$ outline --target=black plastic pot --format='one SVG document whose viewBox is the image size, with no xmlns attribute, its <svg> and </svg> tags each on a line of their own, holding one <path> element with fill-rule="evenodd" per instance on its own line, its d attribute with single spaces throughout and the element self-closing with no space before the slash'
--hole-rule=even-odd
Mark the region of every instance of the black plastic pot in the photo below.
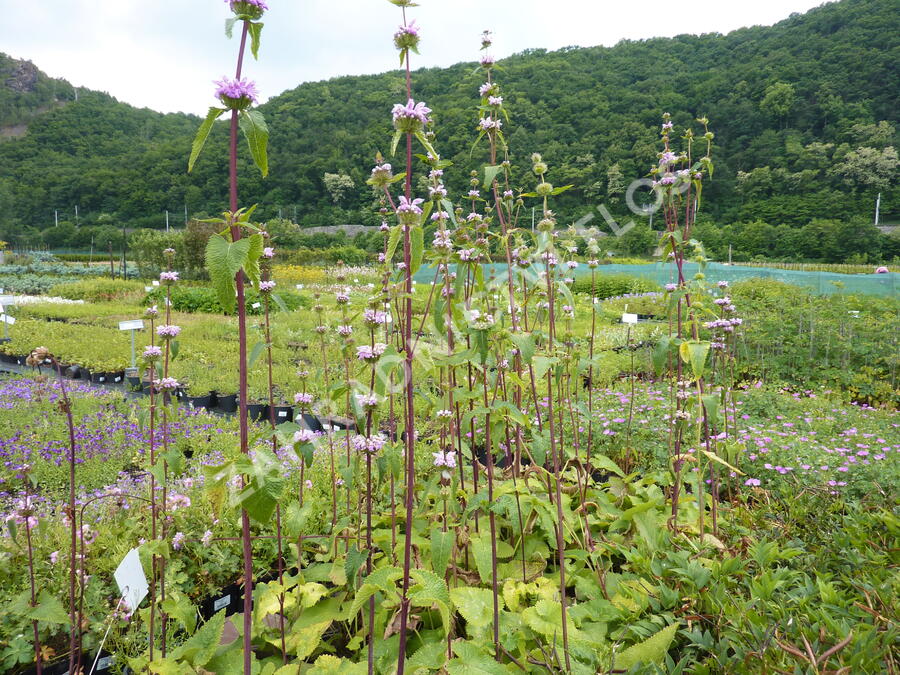
<svg viewBox="0 0 900 675">
<path fill-rule="evenodd" d="M 276 425 L 281 423 L 294 421 L 294 410 L 292 406 L 276 406 L 274 409 L 274 419 Z"/>
<path fill-rule="evenodd" d="M 222 589 L 215 594 L 204 599 L 200 604 L 199 610 L 201 615 L 205 620 L 209 619 L 220 611 L 225 610 L 226 616 L 230 616 L 243 610 L 243 588 L 235 583 Z"/>
<path fill-rule="evenodd" d="M 93 374 L 88 369 L 82 368 L 80 372 L 80 379 L 91 382 L 93 381 Z"/>
<path fill-rule="evenodd" d="M 300 413 L 297 421 L 302 423 L 302 425 L 311 431 L 319 433 L 323 432 L 324 428 L 320 420 L 316 416 L 309 413 Z"/>
<path fill-rule="evenodd" d="M 120 384 L 124 381 L 125 377 L 124 371 L 119 371 L 110 373 L 110 380 L 108 380 L 108 383 L 115 384 Z"/>
<path fill-rule="evenodd" d="M 202 408 L 207 410 L 215 406 L 215 393 L 210 392 L 204 396 L 190 397 L 187 399 L 190 406 L 196 409 Z"/>
<path fill-rule="evenodd" d="M 82 372 L 80 367 L 76 365 L 72 365 L 67 368 L 64 372 L 65 376 L 70 379 L 76 380 L 81 378 Z"/>
<path fill-rule="evenodd" d="M 0 356 L 0 362 L 8 364 L 16 364 L 17 360 L 15 356 L 3 353 Z"/>
<path fill-rule="evenodd" d="M 216 400 L 218 409 L 223 412 L 229 413 L 233 413 L 237 411 L 237 394 L 230 394 L 228 395 L 217 395 Z"/>
<path fill-rule="evenodd" d="M 111 374 L 107 372 L 95 372 L 91 374 L 90 382 L 97 384 L 106 384 L 111 382 Z"/>
<path fill-rule="evenodd" d="M 133 392 L 139 392 L 143 390 L 143 386 L 141 377 L 125 377 L 125 383 L 126 389 Z"/>
<path fill-rule="evenodd" d="M 261 421 L 267 419 L 268 408 L 268 404 L 250 404 L 248 407 L 248 419 L 252 421 Z"/>
</svg>

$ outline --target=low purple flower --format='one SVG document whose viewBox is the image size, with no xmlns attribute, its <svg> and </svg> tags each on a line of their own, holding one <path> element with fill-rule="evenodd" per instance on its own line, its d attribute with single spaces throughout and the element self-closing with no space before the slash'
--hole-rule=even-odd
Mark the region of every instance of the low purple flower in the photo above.
<svg viewBox="0 0 900 675">
<path fill-rule="evenodd" d="M 274 289 L 276 285 L 276 281 L 261 281 L 259 284 L 259 291 L 262 293 L 269 293 Z"/>
<path fill-rule="evenodd" d="M 160 347 L 151 345 L 145 348 L 142 354 L 142 358 L 148 361 L 152 361 L 161 358 L 162 354 L 162 350 Z"/>
<path fill-rule="evenodd" d="M 161 283 L 168 285 L 173 284 L 179 280 L 179 273 L 176 271 L 165 271 L 160 273 L 159 279 Z"/>
<path fill-rule="evenodd" d="M 177 532 L 172 539 L 172 548 L 175 550 L 180 550 L 182 547 L 185 539 L 185 535 L 181 532 Z"/>
<path fill-rule="evenodd" d="M 267 259 L 272 259 L 275 255 L 275 249 L 272 247 L 264 247 L 262 256 Z"/>
<path fill-rule="evenodd" d="M 173 339 L 178 336 L 181 330 L 180 326 L 174 325 L 160 325 L 156 330 L 158 336 L 164 339 Z"/>
<path fill-rule="evenodd" d="M 296 393 L 294 397 L 295 404 L 300 405 L 309 405 L 313 403 L 314 398 L 312 394 L 303 392 L 305 393 Z"/>
<path fill-rule="evenodd" d="M 176 379 L 171 377 L 165 377 L 165 378 L 154 380 L 154 385 L 158 391 L 173 391 L 179 388 L 180 385 Z"/>
</svg>

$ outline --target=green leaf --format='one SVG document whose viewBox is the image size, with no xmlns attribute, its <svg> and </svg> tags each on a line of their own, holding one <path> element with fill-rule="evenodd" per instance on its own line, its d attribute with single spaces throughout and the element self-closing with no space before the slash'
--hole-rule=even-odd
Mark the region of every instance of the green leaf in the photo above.
<svg viewBox="0 0 900 675">
<path fill-rule="evenodd" d="M 197 616 L 197 609 L 185 595 L 176 592 L 174 593 L 170 592 L 162 604 L 163 610 L 168 616 L 176 619 L 181 622 L 188 634 L 192 634 L 196 630 Z"/>
<path fill-rule="evenodd" d="M 415 133 L 415 136 L 425 149 L 432 157 L 437 158 L 438 154 L 432 145 L 427 139 L 422 131 L 418 131 L 420 132 Z"/>
<path fill-rule="evenodd" d="M 702 377 L 705 369 L 706 361 L 711 345 L 709 341 L 686 341 L 681 343 L 679 350 L 680 355 L 683 361 L 690 364 L 693 373 L 696 378 Z"/>
<path fill-rule="evenodd" d="M 557 358 L 545 357 L 534 357 L 534 376 L 536 381 L 540 381 L 546 374 L 549 369 L 557 362 Z"/>
<path fill-rule="evenodd" d="M 510 337 L 518 349 L 523 363 L 526 365 L 531 365 L 535 351 L 535 345 L 533 336 L 530 334 L 514 334 Z"/>
<path fill-rule="evenodd" d="M 226 19 L 225 24 L 225 34 L 228 39 L 231 39 L 233 35 L 233 29 L 235 25 L 239 19 L 233 16 Z"/>
<path fill-rule="evenodd" d="M 247 253 L 247 257 L 243 267 L 245 274 L 249 281 L 257 287 L 259 286 L 261 273 L 260 269 L 259 262 L 264 250 L 264 241 L 262 235 L 257 233 L 245 238 L 250 241 L 250 246 Z"/>
<path fill-rule="evenodd" d="M 282 312 L 287 312 L 288 310 L 287 306 L 283 300 L 280 296 L 276 294 L 271 294 L 271 298 Z"/>
<path fill-rule="evenodd" d="M 396 595 L 396 581 L 403 577 L 403 571 L 395 567 L 385 567 L 374 571 L 364 579 L 364 582 L 357 592 L 350 609 L 349 616 L 355 616 L 370 597 L 380 591 L 388 595 Z"/>
<path fill-rule="evenodd" d="M 172 656 L 177 659 L 185 660 L 195 667 L 204 666 L 215 656 L 223 635 L 225 623 L 225 610 L 221 610 L 194 633 L 189 640 L 176 650 Z"/>
<path fill-rule="evenodd" d="M 318 657 L 310 669 L 305 671 L 305 675 L 365 675 L 367 668 L 365 663 L 353 663 L 345 659 L 336 657 L 328 654 L 324 654 Z M 280 671 L 273 674 L 280 675 Z"/>
<path fill-rule="evenodd" d="M 718 394 L 705 394 L 701 398 L 706 413 L 707 419 L 714 425 L 717 421 L 719 416 L 720 404 L 721 402 Z"/>
<path fill-rule="evenodd" d="M 652 352 L 652 360 L 655 372 L 657 377 L 661 376 L 666 366 L 671 342 L 669 337 L 661 337 Z"/>
<path fill-rule="evenodd" d="M 668 626 L 641 643 L 636 644 L 626 649 L 615 658 L 614 668 L 628 670 L 638 664 L 662 664 L 678 628 L 678 624 L 676 623 Z"/>
<path fill-rule="evenodd" d="M 621 468 L 612 460 L 605 455 L 593 454 L 591 457 L 591 463 L 593 467 L 605 470 L 613 474 L 623 477 L 625 475 Z"/>
<path fill-rule="evenodd" d="M 70 619 L 60 600 L 51 595 L 50 591 L 45 589 L 40 592 L 37 598 L 37 605 L 29 610 L 25 615 L 26 619 L 55 624 L 70 625 Z"/>
<path fill-rule="evenodd" d="M 492 557 L 491 542 L 489 538 L 475 533 L 471 538 L 472 551 L 478 573 L 483 583 L 488 584 L 492 584 Z"/>
<path fill-rule="evenodd" d="M 192 171 L 193 167 L 203 148 L 214 123 L 226 110 L 225 108 L 210 107 L 206 117 L 202 123 L 194 139 L 188 165 L 188 173 Z"/>
<path fill-rule="evenodd" d="M 206 250 L 206 266 L 221 305 L 225 311 L 229 313 L 234 311 L 236 302 L 235 297 L 236 287 L 235 276 L 243 267 L 246 262 L 251 245 L 251 239 L 242 239 L 236 242 L 230 242 L 224 237 L 218 234 L 214 234 L 209 239 Z"/>
<path fill-rule="evenodd" d="M 723 465 L 732 471 L 740 475 L 744 475 L 744 472 L 743 472 L 717 455 L 716 453 L 703 449 L 701 449 L 701 452 L 710 459 L 718 463 Z"/>
<path fill-rule="evenodd" d="M 239 121 L 240 127 L 246 138 L 254 162 L 264 178 L 268 175 L 267 147 L 269 131 L 262 113 L 257 110 L 245 110 L 240 112 Z"/>
<path fill-rule="evenodd" d="M 261 355 L 265 349 L 268 344 L 262 341 L 258 341 L 252 349 L 250 354 L 248 358 L 248 369 L 252 368 L 256 361 Z"/>
<path fill-rule="evenodd" d="M 389 264 L 392 260 L 399 243 L 402 234 L 401 225 L 395 225 L 391 230 L 389 235 L 388 244 L 385 261 Z"/>
<path fill-rule="evenodd" d="M 418 270 L 421 265 L 424 253 L 424 229 L 420 226 L 410 228 L 410 251 L 411 257 L 410 270 L 410 274 L 414 275 Z"/>
<path fill-rule="evenodd" d="M 247 25 L 251 40 L 251 52 L 255 60 L 258 60 L 258 52 L 260 44 L 260 38 L 262 29 L 264 24 L 256 22 L 248 22 Z"/>
<path fill-rule="evenodd" d="M 492 624 L 493 618 L 493 598 L 491 590 L 481 588 L 465 587 L 458 587 L 450 590 L 450 596 L 453 603 L 463 617 L 473 628 L 484 627 Z"/>
<path fill-rule="evenodd" d="M 348 551 L 344 564 L 344 568 L 346 577 L 351 583 L 359 570 L 368 558 L 370 552 L 366 549 L 358 550 L 355 545 Z"/>
<path fill-rule="evenodd" d="M 473 642 L 457 641 L 452 644 L 454 653 L 457 658 L 452 659 L 447 665 L 447 674 L 452 675 L 509 675 L 510 671 L 492 657 L 481 650 Z"/>
<path fill-rule="evenodd" d="M 438 527 L 434 527 L 431 533 L 431 550 L 432 568 L 437 575 L 444 576 L 452 551 L 454 536 L 453 532 L 444 532 Z"/>
<path fill-rule="evenodd" d="M 502 165 L 494 165 L 492 166 L 485 166 L 484 173 L 484 181 L 483 186 L 485 190 L 490 190 L 498 174 L 502 169 Z"/>
<path fill-rule="evenodd" d="M 391 148 L 391 154 L 392 156 L 396 154 L 396 150 L 399 143 L 403 135 L 401 131 L 397 130 L 394 135 L 392 139 Z"/>
<path fill-rule="evenodd" d="M 410 589 L 410 603 L 414 606 L 422 606 L 427 607 L 436 606 L 441 616 L 445 634 L 449 634 L 451 626 L 449 609 L 451 601 L 446 582 L 431 570 L 413 569 L 410 576 L 418 583 Z"/>
</svg>

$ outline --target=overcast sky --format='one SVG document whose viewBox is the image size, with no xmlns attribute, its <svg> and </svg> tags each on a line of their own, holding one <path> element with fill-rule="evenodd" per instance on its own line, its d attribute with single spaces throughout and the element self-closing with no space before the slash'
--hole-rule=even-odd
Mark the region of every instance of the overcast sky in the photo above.
<svg viewBox="0 0 900 675">
<path fill-rule="evenodd" d="M 62 77 L 76 85 L 107 92 L 128 103 L 164 111 L 204 112 L 214 102 L 212 80 L 233 72 L 238 39 L 227 41 L 222 28 L 229 11 L 221 0 L 0 0 L 0 51 L 30 60 L 51 76 Z M 823 4 L 823 0 L 685 0 L 679 3 L 668 0 L 491 0 L 420 0 L 420 7 L 409 10 L 422 29 L 421 56 L 414 56 L 413 66 L 444 66 L 477 59 L 480 32 L 488 27 L 495 32 L 494 55 L 499 58 L 530 48 L 554 49 L 566 46 L 614 45 L 617 41 L 688 33 L 727 32 L 743 26 L 775 23 L 791 14 Z M 383 0 L 267 0 L 271 9 L 266 15 L 259 63 L 249 62 L 244 72 L 258 83 L 263 100 L 303 83 L 340 75 L 375 73 L 398 67 L 391 37 L 400 19 L 400 10 Z"/>
</svg>

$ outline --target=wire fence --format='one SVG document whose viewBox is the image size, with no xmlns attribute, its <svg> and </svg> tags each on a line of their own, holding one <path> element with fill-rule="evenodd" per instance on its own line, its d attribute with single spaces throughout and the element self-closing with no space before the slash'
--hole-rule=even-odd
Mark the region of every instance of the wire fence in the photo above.
<svg viewBox="0 0 900 675">
<path fill-rule="evenodd" d="M 727 281 L 733 282 L 756 278 L 771 279 L 810 289 L 813 293 L 821 295 L 844 294 L 869 295 L 893 297 L 900 291 L 900 273 L 893 272 L 878 274 L 851 274 L 820 271 L 809 271 L 747 266 L 718 263 L 707 263 L 704 272 L 709 282 Z M 677 271 L 673 263 L 654 263 L 650 264 L 616 264 L 602 265 L 596 269 L 598 274 L 625 274 L 651 280 L 661 285 L 677 281 Z M 421 268 L 414 277 L 420 283 L 429 283 L 434 277 L 434 270 L 430 268 Z M 485 265 L 485 273 L 498 276 L 506 273 L 506 264 Z M 699 271 L 699 264 L 686 262 L 683 267 L 686 279 L 692 277 Z M 575 271 L 576 275 L 588 274 L 588 269 L 584 264 Z"/>
</svg>

